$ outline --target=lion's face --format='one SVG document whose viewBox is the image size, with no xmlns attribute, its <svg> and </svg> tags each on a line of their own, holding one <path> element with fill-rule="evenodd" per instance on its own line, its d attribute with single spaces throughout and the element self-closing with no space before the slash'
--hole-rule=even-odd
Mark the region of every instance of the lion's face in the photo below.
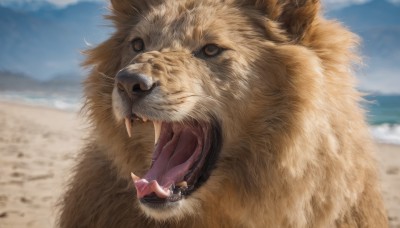
<svg viewBox="0 0 400 228">
<path fill-rule="evenodd" d="M 122 62 L 120 70 L 116 75 L 112 98 L 113 112 L 117 123 L 125 122 L 128 133 L 131 134 L 133 122 L 154 122 L 155 142 L 152 165 L 149 171 L 142 177 L 133 176 L 139 200 L 142 207 L 149 214 L 158 218 L 164 218 L 175 214 L 175 210 L 185 206 L 200 186 L 207 182 L 214 169 L 224 141 L 236 129 L 241 129 L 232 123 L 241 123 L 240 119 L 247 115 L 246 111 L 255 91 L 259 90 L 265 82 L 259 76 L 257 65 L 258 54 L 252 50 L 255 44 L 260 45 L 265 38 L 262 30 L 254 26 L 249 26 L 251 19 L 235 8 L 221 3 L 214 3 L 212 8 L 206 3 L 198 2 L 186 5 L 177 1 L 170 1 L 169 3 L 155 8 L 141 16 L 141 20 L 128 31 L 121 56 Z M 200 195 L 195 197 L 202 199 Z"/>
<path fill-rule="evenodd" d="M 88 79 L 86 90 L 89 105 L 98 128 L 110 133 L 103 137 L 112 137 L 120 153 L 134 154 L 136 160 L 147 161 L 151 156 L 151 166 L 143 173 L 132 174 L 140 206 L 150 216 L 157 219 L 167 219 L 195 211 L 205 202 L 223 197 L 239 196 L 231 193 L 240 190 L 246 192 L 245 188 L 235 185 L 234 181 L 257 185 L 257 176 L 247 174 L 246 159 L 258 159 L 256 154 L 249 156 L 246 138 L 250 135 L 274 135 L 258 127 L 275 121 L 274 125 L 268 126 L 268 131 L 277 132 L 279 122 L 289 124 L 282 115 L 289 113 L 291 105 L 280 92 L 284 91 L 290 96 L 296 93 L 298 80 L 292 82 L 285 75 L 294 68 L 290 64 L 305 67 L 300 71 L 305 72 L 310 68 L 314 74 L 313 67 L 308 67 L 314 58 L 307 53 L 306 63 L 294 57 L 304 49 L 288 48 L 284 45 L 290 38 L 278 23 L 268 19 L 259 10 L 261 6 L 255 7 L 245 1 L 172 1 L 112 1 L 114 13 L 111 17 L 117 28 L 114 36 L 94 50 L 87 64 L 96 64 L 95 70 L 107 77 L 98 77 L 97 73 Z M 120 133 L 127 130 L 130 139 Z M 263 147 L 269 142 L 259 140 Z M 114 76 L 112 85 L 108 80 Z M 307 81 L 311 88 L 312 82 Z"/>
<path fill-rule="evenodd" d="M 249 88 L 257 86 L 259 71 L 253 66 L 257 64 L 260 53 L 253 50 L 254 46 L 264 41 L 264 35 L 261 29 L 249 26 L 251 18 L 247 17 L 237 9 L 221 3 L 214 3 L 213 7 L 201 2 L 189 4 L 179 3 L 171 1 L 141 15 L 141 20 L 128 31 L 121 56 L 122 60 L 119 75 L 114 89 L 113 102 L 115 116 L 120 121 L 132 112 L 141 117 L 153 120 L 159 119 L 163 121 L 172 122 L 192 121 L 207 122 L 214 120 L 219 116 L 235 116 L 231 109 L 238 113 L 249 98 Z M 131 92 L 132 88 L 122 89 L 122 93 L 118 92 L 118 84 L 131 83 L 129 77 L 133 78 L 136 74 L 137 85 L 128 85 L 133 87 L 138 86 L 138 91 Z M 125 95 L 135 96 L 131 103 L 126 111 Z M 142 91 L 139 86 L 145 82 L 150 84 Z M 231 108 L 234 99 L 236 106 Z M 140 92 L 146 96 L 139 95 Z"/>
</svg>

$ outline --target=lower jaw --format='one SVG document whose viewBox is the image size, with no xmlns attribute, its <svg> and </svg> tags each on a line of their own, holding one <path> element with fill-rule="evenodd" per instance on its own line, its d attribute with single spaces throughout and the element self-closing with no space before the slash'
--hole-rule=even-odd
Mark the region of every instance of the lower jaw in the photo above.
<svg viewBox="0 0 400 228">
<path fill-rule="evenodd" d="M 150 203 L 139 201 L 139 206 L 143 213 L 148 217 L 157 221 L 164 222 L 172 219 L 176 221 L 186 216 L 196 213 L 196 208 L 198 208 L 194 202 L 190 199 L 183 199 L 175 202 L 155 203 Z"/>
<path fill-rule="evenodd" d="M 160 211 L 169 210 L 179 206 L 181 202 L 182 198 L 178 201 L 174 201 L 172 202 L 164 199 L 154 200 L 150 200 L 145 198 L 141 198 L 140 201 L 141 205 L 145 206 L 153 210 L 158 210 Z"/>
<path fill-rule="evenodd" d="M 146 213 L 152 217 L 165 219 L 167 218 L 176 216 L 176 211 L 183 205 L 188 204 L 188 199 L 190 202 L 191 194 L 195 193 L 198 189 L 206 183 L 210 176 L 212 171 L 215 167 L 219 155 L 222 147 L 222 138 L 221 125 L 215 121 L 212 125 L 212 135 L 211 133 L 212 141 L 210 151 L 207 155 L 205 165 L 200 169 L 202 170 L 195 183 L 191 187 L 190 185 L 190 190 L 184 192 L 175 194 L 170 197 L 166 198 L 160 198 L 154 195 L 146 196 L 139 199 L 140 206 Z M 189 208 L 185 209 L 189 211 Z"/>
</svg>

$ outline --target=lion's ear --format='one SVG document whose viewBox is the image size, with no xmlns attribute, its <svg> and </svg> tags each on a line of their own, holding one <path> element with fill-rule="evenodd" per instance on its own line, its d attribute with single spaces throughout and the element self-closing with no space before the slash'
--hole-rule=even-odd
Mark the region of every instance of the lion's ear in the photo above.
<svg viewBox="0 0 400 228">
<path fill-rule="evenodd" d="M 247 0 L 247 4 L 251 3 L 257 8 L 265 12 L 267 17 L 272 20 L 279 22 L 291 37 L 294 40 L 299 41 L 303 40 L 305 35 L 312 26 L 319 13 L 320 9 L 320 0 Z"/>
<path fill-rule="evenodd" d="M 114 11 L 119 13 L 126 14 L 132 13 L 132 9 L 134 9 L 134 2 L 136 1 L 128 0 L 111 0 L 111 7 Z"/>
<path fill-rule="evenodd" d="M 312 26 L 320 10 L 320 0 L 290 0 L 288 1 L 284 1 L 282 12 L 278 19 L 285 27 L 289 34 L 291 34 L 294 39 L 298 40 L 302 40 L 307 32 Z"/>
</svg>

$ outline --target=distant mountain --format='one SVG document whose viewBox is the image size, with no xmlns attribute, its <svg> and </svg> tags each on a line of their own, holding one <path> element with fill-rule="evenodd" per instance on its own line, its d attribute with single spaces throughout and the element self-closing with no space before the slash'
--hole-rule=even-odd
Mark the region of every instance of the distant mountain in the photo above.
<svg viewBox="0 0 400 228">
<path fill-rule="evenodd" d="M 340 19 L 346 23 L 350 28 L 358 30 L 367 29 L 375 27 L 381 27 L 400 26 L 400 6 L 389 2 L 385 0 L 374 0 L 361 5 L 352 5 L 348 7 L 332 11 L 328 14 Z"/>
<path fill-rule="evenodd" d="M 367 64 L 374 70 L 381 68 L 392 68 L 392 67 L 400 69 L 399 62 L 400 64 L 400 5 L 396 5 L 384 0 L 374 0 L 362 5 L 352 6 L 336 11 L 331 12 L 332 16 L 341 20 L 355 32 L 359 34 L 362 38 L 363 42 L 362 41 L 363 52 L 366 57 Z"/>
<path fill-rule="evenodd" d="M 391 3 L 384 0 L 374 0 L 361 5 L 354 5 L 334 11 L 328 11 L 327 16 L 331 18 L 335 18 L 342 22 L 362 38 L 362 52 L 366 66 L 360 73 L 361 84 L 364 89 L 372 90 L 374 91 L 381 90 L 400 93 L 400 5 Z"/>
<path fill-rule="evenodd" d="M 0 70 L 0 81 L 1 79 L 0 87 L 0 91 L 10 90 L 15 91 L 23 90 L 27 88 L 29 88 L 33 90 L 35 90 L 39 89 L 39 82 L 25 75 L 11 72 L 3 71 L 2 73 Z"/>
<path fill-rule="evenodd" d="M 96 44 L 105 39 L 107 35 L 112 30 L 105 26 L 106 23 L 101 16 L 106 13 L 105 7 L 101 3 L 87 2 L 82 2 L 62 9 L 54 7 L 42 7 L 36 11 L 24 12 L 0 6 L 0 70 L 6 70 L 18 72 L 40 79 L 46 79 L 58 74 L 82 74 L 79 65 L 82 59 L 80 51 L 87 48 L 85 41 Z"/>
<path fill-rule="evenodd" d="M 35 92 L 52 94 L 56 93 L 59 94 L 64 94 L 69 96 L 73 95 L 76 96 L 80 96 L 81 92 L 81 84 L 82 78 L 71 75 L 60 75 L 51 79 L 43 81 L 40 81 L 23 74 L 5 71 L 0 71 L 0 93 L 6 91 L 22 92 L 26 92 L 35 93 Z"/>
</svg>

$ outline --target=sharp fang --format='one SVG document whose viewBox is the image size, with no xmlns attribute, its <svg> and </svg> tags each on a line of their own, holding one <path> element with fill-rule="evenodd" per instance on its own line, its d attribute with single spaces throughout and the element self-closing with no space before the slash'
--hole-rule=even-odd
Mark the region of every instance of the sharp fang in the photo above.
<svg viewBox="0 0 400 228">
<path fill-rule="evenodd" d="M 131 173 L 131 177 L 134 182 L 135 182 L 139 180 L 141 179 L 132 172 Z"/>
<path fill-rule="evenodd" d="M 146 118 L 142 118 L 143 123 L 144 122 L 147 122 L 149 120 Z"/>
<path fill-rule="evenodd" d="M 184 181 L 177 183 L 176 186 L 182 188 L 187 188 L 188 186 L 187 182 L 185 181 Z"/>
<path fill-rule="evenodd" d="M 161 131 L 161 125 L 162 123 L 158 121 L 153 121 L 155 134 L 155 140 L 154 144 L 156 144 L 158 141 Z"/>
<path fill-rule="evenodd" d="M 129 137 L 132 137 L 132 126 L 131 119 L 127 117 L 125 119 L 125 124 L 127 132 Z"/>
</svg>

